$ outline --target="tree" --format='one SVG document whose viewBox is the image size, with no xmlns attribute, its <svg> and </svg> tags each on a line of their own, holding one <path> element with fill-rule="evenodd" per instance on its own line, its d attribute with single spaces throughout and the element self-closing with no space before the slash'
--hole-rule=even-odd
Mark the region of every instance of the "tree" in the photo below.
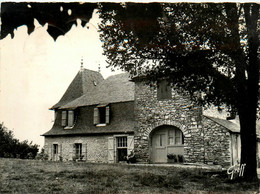
<svg viewBox="0 0 260 194">
<path fill-rule="evenodd" d="M 17 139 L 14 138 L 13 132 L 9 130 L 5 127 L 3 123 L 0 123 L 0 157 L 12 158 L 16 158 L 27 159 L 25 158 L 31 159 L 35 158 L 36 155 L 38 151 L 38 147 L 40 147 L 36 144 L 32 145 L 34 144 L 31 142 L 29 144 L 27 140 L 21 142 Z"/>
<path fill-rule="evenodd" d="M 204 105 L 213 104 L 218 106 L 225 104 L 238 112 L 241 129 L 241 163 L 245 163 L 246 167 L 244 176 L 245 180 L 257 180 L 256 165 L 256 119 L 259 94 L 259 58 L 258 54 L 259 48 L 259 4 L 236 4 L 232 3 L 212 4 L 160 4 L 156 3 L 148 4 L 136 4 L 132 3 L 110 4 L 100 4 L 100 13 L 102 20 L 100 28 L 104 51 L 110 67 L 119 68 L 131 72 L 133 76 L 144 75 L 155 81 L 158 77 L 167 77 L 176 85 L 189 92 L 192 99 Z M 198 92 L 203 94 L 203 98 L 198 97 Z"/>
</svg>

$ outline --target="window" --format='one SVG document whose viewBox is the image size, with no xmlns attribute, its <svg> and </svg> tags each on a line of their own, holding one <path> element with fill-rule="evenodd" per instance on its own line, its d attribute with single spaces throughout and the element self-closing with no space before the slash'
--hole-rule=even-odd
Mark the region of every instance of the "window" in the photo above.
<svg viewBox="0 0 260 194">
<path fill-rule="evenodd" d="M 127 156 L 127 137 L 125 136 L 121 137 L 117 137 L 117 160 L 118 162 L 125 161 L 125 157 Z"/>
<path fill-rule="evenodd" d="M 75 120 L 74 115 L 74 111 L 72 110 L 67 110 L 69 111 L 65 110 L 67 111 L 62 111 L 62 126 L 66 128 L 66 127 L 71 128 L 73 127 L 74 123 L 74 118 Z"/>
<path fill-rule="evenodd" d="M 76 143 L 75 146 L 75 153 L 76 157 L 78 157 L 82 156 L 82 144 L 80 143 Z"/>
<path fill-rule="evenodd" d="M 98 126 L 106 126 L 104 125 L 109 124 L 109 118 L 110 110 L 109 106 L 105 105 L 100 105 L 94 108 L 94 124 Z"/>
<path fill-rule="evenodd" d="M 157 99 L 160 100 L 164 100 L 171 99 L 172 97 L 172 93 L 171 84 L 166 80 L 161 80 L 157 82 Z"/>
<path fill-rule="evenodd" d="M 105 124 L 106 122 L 106 107 L 100 107 L 98 108 L 99 112 L 99 119 L 100 123 L 99 121 L 100 124 Z"/>
<path fill-rule="evenodd" d="M 159 134 L 159 146 L 163 146 L 163 142 L 164 134 Z"/>
<path fill-rule="evenodd" d="M 53 154 L 58 154 L 58 144 L 53 144 Z"/>
<path fill-rule="evenodd" d="M 127 148 L 127 137 L 123 136 L 125 137 L 117 137 L 117 148 Z"/>
<path fill-rule="evenodd" d="M 182 132 L 178 129 L 172 129 L 168 131 L 168 144 L 171 145 L 182 145 L 184 141 L 183 138 Z"/>
</svg>

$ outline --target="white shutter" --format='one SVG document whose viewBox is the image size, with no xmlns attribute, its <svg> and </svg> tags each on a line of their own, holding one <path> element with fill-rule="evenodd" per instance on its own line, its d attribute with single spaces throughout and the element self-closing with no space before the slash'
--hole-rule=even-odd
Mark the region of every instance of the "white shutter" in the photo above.
<svg viewBox="0 0 260 194">
<path fill-rule="evenodd" d="M 45 143 L 44 148 L 44 153 L 47 154 L 48 154 L 48 150 L 49 146 L 48 148 L 48 143 Z"/>
<path fill-rule="evenodd" d="M 50 144 L 49 147 L 49 159 L 50 161 L 53 157 L 53 144 Z"/>
<path fill-rule="evenodd" d="M 109 120 L 110 116 L 109 117 L 110 107 L 108 106 L 106 106 L 106 124 L 109 124 Z"/>
<path fill-rule="evenodd" d="M 94 109 L 94 120 L 93 118 L 94 122 L 94 125 L 99 124 L 99 111 L 97 107 L 95 108 Z"/>
<path fill-rule="evenodd" d="M 88 144 L 84 143 L 82 145 L 82 155 L 84 156 L 83 159 L 84 160 L 88 159 L 87 158 L 87 145 Z"/>
<path fill-rule="evenodd" d="M 110 163 L 114 163 L 114 138 L 112 137 L 108 137 L 108 162 Z"/>
<path fill-rule="evenodd" d="M 54 116 L 54 120 L 56 120 L 58 112 L 58 111 L 55 110 Z"/>
<path fill-rule="evenodd" d="M 70 160 L 73 160 L 74 154 L 75 156 L 74 151 L 74 145 L 75 144 L 71 143 L 70 142 L 69 149 Z"/>
<path fill-rule="evenodd" d="M 67 111 L 62 111 L 62 122 L 61 124 L 64 128 L 67 124 Z"/>
<path fill-rule="evenodd" d="M 59 146 L 59 151 L 58 152 L 60 157 L 62 157 L 62 144 L 57 145 Z"/>
<path fill-rule="evenodd" d="M 44 153 L 48 155 L 48 160 L 50 160 L 50 148 L 47 142 L 44 147 Z"/>
<path fill-rule="evenodd" d="M 134 136 L 128 136 L 127 139 L 127 154 L 129 155 L 132 150 L 134 150 Z"/>
<path fill-rule="evenodd" d="M 73 126 L 74 122 L 74 111 L 70 110 L 69 112 L 68 110 L 68 126 L 71 127 Z"/>
</svg>

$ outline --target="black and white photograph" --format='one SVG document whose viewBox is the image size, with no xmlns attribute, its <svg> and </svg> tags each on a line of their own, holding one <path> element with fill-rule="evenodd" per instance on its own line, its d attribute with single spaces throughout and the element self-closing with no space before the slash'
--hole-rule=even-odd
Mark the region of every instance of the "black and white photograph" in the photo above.
<svg viewBox="0 0 260 194">
<path fill-rule="evenodd" d="M 260 3 L 252 1 L 60 1 L 20 1 L 0 1 L 0 193 L 127 193 L 131 194 L 170 193 L 249 193 L 260 193 L 260 47 Z"/>
</svg>

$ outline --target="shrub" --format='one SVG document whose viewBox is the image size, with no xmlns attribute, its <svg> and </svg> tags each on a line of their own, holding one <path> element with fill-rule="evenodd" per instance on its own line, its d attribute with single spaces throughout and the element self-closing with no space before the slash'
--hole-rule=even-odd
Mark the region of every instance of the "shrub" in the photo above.
<svg viewBox="0 0 260 194">
<path fill-rule="evenodd" d="M 21 142 L 17 139 L 14 138 L 13 132 L 7 129 L 3 124 L 4 123 L 0 123 L 0 140 L 1 138 L 0 145 L 0 157 L 13 158 L 15 157 L 18 158 L 24 159 L 30 157 L 32 160 L 37 155 L 38 149 L 39 146 L 35 144 L 33 145 L 31 141 L 30 143 L 26 140 Z"/>
<path fill-rule="evenodd" d="M 44 160 L 42 161 L 48 160 L 48 154 L 42 153 L 38 153 L 36 157 L 37 160 Z"/>
<path fill-rule="evenodd" d="M 184 158 L 183 155 L 178 155 L 178 162 L 183 163 L 184 162 Z"/>
<path fill-rule="evenodd" d="M 168 154 L 167 155 L 168 160 L 169 159 L 173 159 L 176 160 L 177 158 L 175 154 L 171 153 L 170 153 Z"/>
</svg>

